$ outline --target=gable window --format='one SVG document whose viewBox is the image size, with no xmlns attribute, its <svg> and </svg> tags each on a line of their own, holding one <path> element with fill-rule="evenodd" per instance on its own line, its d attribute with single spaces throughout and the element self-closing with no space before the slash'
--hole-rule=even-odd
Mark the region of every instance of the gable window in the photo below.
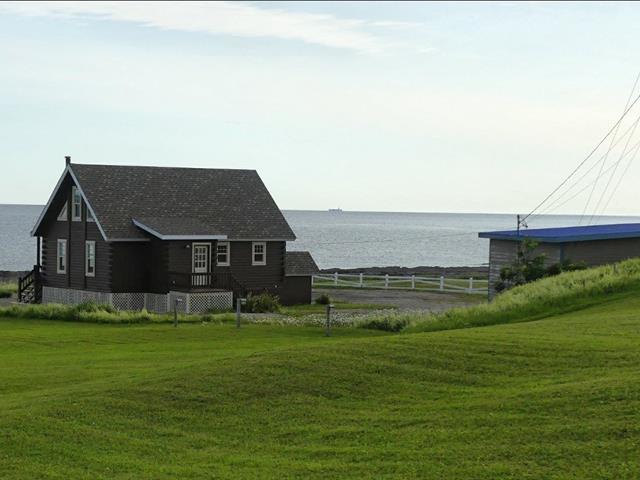
<svg viewBox="0 0 640 480">
<path fill-rule="evenodd" d="M 257 266 L 261 266 L 266 265 L 266 242 L 252 242 L 252 265 Z"/>
<path fill-rule="evenodd" d="M 88 277 L 95 277 L 95 241 L 85 241 L 85 275 Z"/>
<path fill-rule="evenodd" d="M 86 217 L 87 215 L 86 221 L 91 223 L 95 222 L 95 220 L 92 213 L 87 209 Z"/>
<path fill-rule="evenodd" d="M 66 274 L 67 268 L 67 239 L 57 239 L 57 274 Z"/>
<path fill-rule="evenodd" d="M 230 242 L 217 242 L 216 259 L 216 264 L 219 266 L 230 266 Z"/>
<path fill-rule="evenodd" d="M 74 185 L 72 188 L 72 221 L 81 221 L 82 215 L 82 198 L 80 192 Z"/>
<path fill-rule="evenodd" d="M 67 204 L 66 201 L 60 212 L 57 218 L 58 221 L 66 221 L 67 219 Z"/>
</svg>

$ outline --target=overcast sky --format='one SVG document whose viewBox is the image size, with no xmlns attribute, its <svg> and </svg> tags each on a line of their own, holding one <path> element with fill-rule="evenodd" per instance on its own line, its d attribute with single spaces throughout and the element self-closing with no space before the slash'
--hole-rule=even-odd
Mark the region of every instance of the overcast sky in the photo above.
<svg viewBox="0 0 640 480">
<path fill-rule="evenodd" d="M 65 154 L 75 162 L 207 167 L 257 169 L 281 208 L 397 211 L 528 212 L 578 164 L 621 115 L 639 69 L 640 5 L 633 3 L 350 3 L 75 3 L 0 3 L 0 143 L 1 147 L 0 203 L 45 203 L 63 168 Z M 639 214 L 640 160 L 629 168 L 609 206 L 608 213 Z M 555 213 L 581 213 L 591 187 L 558 209 Z M 594 204 L 607 179 L 603 176 L 592 196 Z M 610 156 L 604 170 L 619 157 Z"/>
</svg>

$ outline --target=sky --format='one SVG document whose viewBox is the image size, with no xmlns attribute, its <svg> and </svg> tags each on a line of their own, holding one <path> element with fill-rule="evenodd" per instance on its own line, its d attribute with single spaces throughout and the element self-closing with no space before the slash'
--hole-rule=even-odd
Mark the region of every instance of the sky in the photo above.
<svg viewBox="0 0 640 480">
<path fill-rule="evenodd" d="M 0 142 L 1 148 L 0 203 L 44 204 L 64 167 L 64 155 L 71 155 L 74 162 L 87 163 L 257 169 L 281 209 L 528 213 L 566 178 L 615 124 L 633 95 L 632 88 L 640 67 L 638 48 L 640 5 L 633 3 L 555 3 L 249 2 L 225 3 L 1 2 L 0 7 Z M 640 112 L 639 102 L 582 168 L 541 209 L 556 213 L 640 214 L 637 191 L 640 178 L 640 161 L 633 163 L 636 137 L 621 135 Z M 584 170 L 582 182 L 567 190 Z"/>
</svg>

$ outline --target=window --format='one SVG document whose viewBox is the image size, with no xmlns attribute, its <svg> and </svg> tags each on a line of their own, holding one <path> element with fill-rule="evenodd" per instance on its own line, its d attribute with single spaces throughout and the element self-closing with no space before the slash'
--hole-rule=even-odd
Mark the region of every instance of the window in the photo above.
<svg viewBox="0 0 640 480">
<path fill-rule="evenodd" d="M 57 274 L 66 274 L 67 266 L 67 239 L 57 239 Z"/>
<path fill-rule="evenodd" d="M 230 266 L 230 246 L 229 242 L 217 242 L 217 253 L 216 262 L 218 266 Z"/>
<path fill-rule="evenodd" d="M 266 242 L 253 242 L 252 247 L 252 265 L 257 266 L 266 265 Z"/>
<path fill-rule="evenodd" d="M 80 192 L 74 185 L 72 188 L 72 221 L 81 221 L 82 215 L 82 198 Z"/>
<path fill-rule="evenodd" d="M 87 209 L 87 214 L 86 212 L 87 218 L 87 222 L 95 222 L 95 220 L 92 213 Z"/>
<path fill-rule="evenodd" d="M 67 219 L 67 204 L 66 201 L 60 212 L 57 218 L 58 221 L 66 221 Z"/>
<path fill-rule="evenodd" d="M 88 277 L 95 277 L 95 241 L 85 241 L 85 275 Z"/>
</svg>

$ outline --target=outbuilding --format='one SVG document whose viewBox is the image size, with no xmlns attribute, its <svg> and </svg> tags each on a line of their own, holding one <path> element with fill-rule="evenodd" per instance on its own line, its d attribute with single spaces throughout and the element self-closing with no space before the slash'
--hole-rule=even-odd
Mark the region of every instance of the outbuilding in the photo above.
<svg viewBox="0 0 640 480">
<path fill-rule="evenodd" d="M 496 294 L 495 285 L 499 281 L 502 268 L 516 261 L 519 243 L 526 239 L 535 240 L 538 244 L 536 254 L 545 254 L 545 267 L 565 261 L 583 262 L 588 266 L 598 266 L 640 256 L 640 223 L 630 223 L 628 224 L 619 224 L 580 226 L 502 231 L 481 232 L 478 237 L 490 239 L 489 268 L 489 295 L 491 299 Z"/>
</svg>

